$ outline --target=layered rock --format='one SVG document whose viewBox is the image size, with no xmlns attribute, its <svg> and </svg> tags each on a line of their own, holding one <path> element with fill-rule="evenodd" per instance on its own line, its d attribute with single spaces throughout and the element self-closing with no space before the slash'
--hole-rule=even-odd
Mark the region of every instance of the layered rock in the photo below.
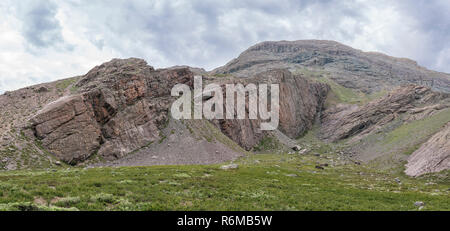
<svg viewBox="0 0 450 231">
<path fill-rule="evenodd" d="M 329 85 L 314 82 L 293 74 L 287 70 L 281 69 L 264 72 L 244 80 L 234 80 L 227 83 L 241 83 L 244 85 L 251 83 L 259 84 L 263 83 L 272 84 L 279 84 L 279 98 L 280 102 L 279 119 L 279 130 L 291 138 L 295 138 L 303 134 L 312 127 L 323 106 L 325 100 L 329 90 Z M 260 120 L 220 120 L 215 122 L 226 135 L 246 149 L 248 150 L 255 146 L 266 134 L 260 130 Z M 248 101 L 246 107 L 248 114 Z"/>
<path fill-rule="evenodd" d="M 450 169 L 450 123 L 448 123 L 442 130 L 434 135 L 425 143 L 409 157 L 405 172 L 407 175 L 414 176 L 418 176 L 429 173 L 438 172 Z"/>
<path fill-rule="evenodd" d="M 75 86 L 78 90 L 72 95 L 64 97 L 48 105 L 31 119 L 31 129 L 36 137 L 46 149 L 60 159 L 71 164 L 80 163 L 96 153 L 110 160 L 122 158 L 127 154 L 139 149 L 160 138 L 160 132 L 168 119 L 168 112 L 172 102 L 175 98 L 170 96 L 170 90 L 175 84 L 182 83 L 193 86 L 193 73 L 186 67 L 155 70 L 146 64 L 144 60 L 134 59 L 120 60 L 116 59 L 96 67 L 80 78 Z M 310 81 L 299 76 L 293 75 L 288 70 L 272 70 L 244 80 L 236 79 L 226 82 L 221 82 L 222 86 L 227 83 L 256 83 L 279 84 L 280 92 L 280 118 L 279 129 L 291 138 L 295 138 L 311 128 L 321 109 L 329 89 L 327 85 Z M 222 132 L 242 147 L 248 150 L 257 145 L 266 134 L 260 130 L 260 120 L 251 120 L 247 117 L 243 120 L 221 120 L 213 121 Z"/>
<path fill-rule="evenodd" d="M 31 120 L 31 127 L 37 139 L 41 141 L 44 147 L 59 158 L 67 163 L 74 164 L 81 162 L 96 152 L 107 159 L 113 159 L 120 158 L 131 152 L 138 149 L 159 138 L 159 129 L 163 127 L 168 115 L 168 111 L 173 99 L 170 95 L 170 90 L 175 84 L 182 83 L 192 86 L 193 74 L 186 68 L 174 68 L 166 70 L 155 70 L 147 65 L 145 61 L 137 59 L 120 60 L 116 59 L 96 67 L 80 79 L 76 85 L 78 89 L 77 94 L 60 99 L 48 105 Z"/>
<path fill-rule="evenodd" d="M 450 106 L 442 101 L 449 97 L 445 94 L 434 92 L 429 88 L 415 85 L 408 85 L 410 86 L 400 87 L 381 99 L 370 102 L 364 106 L 348 105 L 338 105 L 325 111 L 321 116 L 322 126 L 320 132 L 320 138 L 330 141 L 337 141 L 358 135 L 357 139 L 385 125 L 399 117 L 399 115 L 404 114 L 406 119 L 412 120 L 422 118 Z"/>
<path fill-rule="evenodd" d="M 95 119 L 94 114 L 90 105 L 85 104 L 83 95 L 75 95 L 77 96 L 64 97 L 48 105 L 35 116 L 32 120 L 33 128 L 36 136 L 48 150 L 58 158 L 68 163 L 76 163 L 84 160 L 88 157 L 100 147 L 101 137 L 101 130 L 99 125 Z"/>
<path fill-rule="evenodd" d="M 412 84 L 427 86 L 437 91 L 450 93 L 450 75 L 443 73 L 431 71 L 416 64 L 416 62 L 408 59 L 391 57 L 383 54 L 372 52 L 363 52 L 333 41 L 313 40 L 301 40 L 297 41 L 290 41 L 262 42 L 251 47 L 242 53 L 224 66 L 216 69 L 211 73 L 216 74 L 231 74 L 240 77 L 250 77 L 258 73 L 277 68 L 287 68 L 293 72 L 304 69 L 313 70 L 317 70 L 322 73 L 328 73 L 331 79 L 345 87 L 359 90 L 366 93 L 377 92 L 381 90 L 403 85 Z"/>
</svg>

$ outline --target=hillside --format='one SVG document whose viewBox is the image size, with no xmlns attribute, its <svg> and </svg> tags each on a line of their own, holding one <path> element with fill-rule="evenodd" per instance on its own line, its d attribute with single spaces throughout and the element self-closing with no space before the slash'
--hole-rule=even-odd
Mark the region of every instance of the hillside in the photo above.
<svg viewBox="0 0 450 231">
<path fill-rule="evenodd" d="M 211 72 L 185 66 L 155 69 L 142 59 L 114 59 L 95 67 L 84 75 L 29 87 L 0 95 L 0 179 L 10 179 L 11 174 L 17 174 L 17 182 L 6 181 L 1 186 L 0 209 L 60 209 L 73 207 L 79 209 L 161 209 L 204 209 L 191 196 L 206 193 L 199 185 L 208 185 L 212 191 L 219 192 L 222 188 L 209 181 L 210 177 L 225 184 L 237 183 L 230 196 L 254 197 L 261 199 L 261 204 L 224 204 L 213 209 L 308 209 L 321 210 L 336 209 L 343 205 L 339 202 L 321 207 L 310 206 L 300 203 L 290 208 L 288 202 L 309 195 L 312 201 L 329 200 L 348 190 L 354 194 L 356 203 L 362 203 L 361 207 L 351 206 L 343 209 L 415 209 L 414 200 L 430 201 L 429 209 L 449 209 L 448 203 L 442 203 L 448 195 L 450 162 L 449 134 L 450 112 L 450 75 L 431 71 L 419 66 L 413 61 L 375 53 L 362 52 L 335 42 L 334 41 L 263 42 L 250 48 L 228 64 Z M 169 110 L 176 97 L 171 96 L 171 87 L 181 83 L 193 89 L 195 75 L 203 75 L 204 84 L 213 83 L 222 88 L 229 84 L 278 84 L 280 89 L 279 125 L 276 131 L 261 131 L 261 119 L 174 120 Z M 138 182 L 172 193 L 166 197 L 157 196 L 163 201 L 185 201 L 186 204 L 140 204 L 141 191 L 135 187 L 131 201 L 127 201 L 122 192 L 115 194 L 114 189 L 95 179 L 103 170 L 114 175 L 102 179 L 118 187 L 123 184 L 132 187 Z M 45 195 L 39 195 L 26 182 L 35 180 L 37 175 L 51 182 L 60 194 L 46 190 Z M 62 175 L 73 176 L 87 182 L 88 186 L 79 185 L 65 192 L 59 192 L 68 187 L 56 177 Z M 249 178 L 259 180 L 246 190 L 240 181 Z M 369 197 L 391 198 L 377 205 L 366 201 Z M 266 185 L 272 185 L 276 188 L 283 184 L 289 191 L 278 191 Z M 249 192 L 250 187 L 260 187 L 261 191 Z M 389 204 L 392 198 L 398 199 L 398 205 Z M 77 190 L 88 190 L 87 194 L 78 195 Z M 105 195 L 91 185 L 105 189 Z M 246 101 L 245 109 L 248 114 L 250 103 Z M 190 188 L 191 180 L 199 184 Z M 13 198 L 17 194 L 22 195 L 20 200 Z M 187 193 L 179 195 L 180 187 Z M 436 187 L 426 185 L 438 182 Z M 232 169 L 224 172 L 220 167 Z M 144 172 L 154 174 L 149 178 Z M 278 203 L 274 195 L 280 195 Z M 125 178 L 116 179 L 116 174 Z M 343 195 L 339 200 L 348 200 Z M 319 195 L 320 190 L 328 192 Z"/>
<path fill-rule="evenodd" d="M 347 88 L 354 89 L 367 93 L 371 93 L 386 89 L 407 84 L 415 84 L 429 87 L 433 90 L 450 93 L 450 75 L 428 70 L 420 66 L 414 61 L 408 59 L 391 57 L 380 53 L 370 52 L 364 52 L 333 41 L 315 40 L 300 40 L 294 41 L 262 42 L 251 47 L 242 53 L 235 59 L 231 61 L 224 66 L 213 70 L 211 74 L 230 74 L 241 77 L 248 77 L 263 71 L 275 68 L 286 68 L 293 72 L 301 70 L 311 70 L 330 74 L 330 79 Z"/>
</svg>

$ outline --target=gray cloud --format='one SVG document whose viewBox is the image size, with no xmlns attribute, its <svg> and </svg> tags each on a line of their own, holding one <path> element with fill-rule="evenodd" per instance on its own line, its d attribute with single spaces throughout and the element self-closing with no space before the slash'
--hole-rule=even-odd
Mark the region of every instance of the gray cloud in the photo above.
<svg viewBox="0 0 450 231">
<path fill-rule="evenodd" d="M 426 36 L 427 40 L 424 45 L 426 48 L 425 52 L 419 57 L 414 57 L 422 64 L 430 68 L 448 72 L 450 72 L 450 24 L 450 2 L 445 0 L 430 1 L 422 0 L 415 1 L 412 5 L 410 1 L 402 0 L 397 9 L 412 17 L 415 22 L 417 27 L 414 28 L 417 32 Z"/>
<path fill-rule="evenodd" d="M 13 74 L 20 78 L 28 78 L 32 82 L 27 76 L 33 72 L 33 76 L 44 75 L 39 81 L 50 80 L 83 73 L 93 66 L 114 57 L 144 57 L 152 66 L 165 67 L 180 64 L 192 65 L 211 69 L 224 64 L 255 43 L 268 40 L 326 39 L 338 41 L 359 49 L 379 51 L 390 55 L 410 58 L 429 68 L 450 72 L 450 19 L 448 15 L 450 5 L 447 0 L 425 1 L 400 0 L 395 2 L 387 0 L 368 1 L 352 0 L 348 1 L 330 0 L 264 0 L 258 1 L 242 0 L 238 1 L 188 0 L 172 1 L 162 0 L 146 1 L 142 0 L 126 1 L 75 0 L 63 1 L 8 1 L 0 4 L 0 14 L 2 9 L 8 17 L 3 26 L 12 37 L 21 35 L 26 45 L 15 53 L 19 58 L 12 60 L 0 60 L 0 64 L 17 66 L 16 62 L 28 62 L 29 68 L 23 73 L 16 73 L 13 69 L 0 71 L 0 77 Z M 0 88 L 7 88 L 8 81 L 4 79 L 0 82 Z M 0 45 L 9 41 L 5 35 L 5 42 L 0 36 Z M 32 58 L 40 56 L 40 60 L 36 61 Z M 16 9 L 12 15 L 10 8 Z M 18 30 L 15 25 L 21 25 Z M 60 67 L 70 67 L 65 70 Z"/>
<path fill-rule="evenodd" d="M 64 42 L 61 32 L 62 29 L 57 19 L 55 18 L 57 10 L 57 5 L 50 1 L 42 0 L 29 0 L 25 1 L 18 1 L 17 10 L 16 12 L 19 19 L 23 22 L 21 31 L 22 31 L 24 37 L 31 46 L 38 48 L 44 48 L 51 47 Z"/>
</svg>

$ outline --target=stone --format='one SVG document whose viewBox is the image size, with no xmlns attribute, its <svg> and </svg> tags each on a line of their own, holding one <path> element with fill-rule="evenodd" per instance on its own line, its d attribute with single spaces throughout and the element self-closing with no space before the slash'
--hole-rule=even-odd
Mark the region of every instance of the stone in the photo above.
<svg viewBox="0 0 450 231">
<path fill-rule="evenodd" d="M 413 204 L 417 207 L 425 206 L 425 203 L 421 201 L 418 201 Z"/>
<path fill-rule="evenodd" d="M 294 174 L 288 174 L 285 176 L 290 177 L 298 177 L 298 175 Z"/>
<path fill-rule="evenodd" d="M 291 148 L 295 151 L 300 151 L 301 149 L 301 147 L 297 145 Z"/>
<path fill-rule="evenodd" d="M 225 170 L 239 169 L 237 168 L 240 167 L 236 164 L 230 164 L 228 165 L 224 165 L 220 167 L 220 169 Z"/>
<path fill-rule="evenodd" d="M 298 153 L 302 155 L 303 154 L 304 154 L 308 152 L 308 149 L 302 149 L 304 150 L 300 150 Z"/>
</svg>

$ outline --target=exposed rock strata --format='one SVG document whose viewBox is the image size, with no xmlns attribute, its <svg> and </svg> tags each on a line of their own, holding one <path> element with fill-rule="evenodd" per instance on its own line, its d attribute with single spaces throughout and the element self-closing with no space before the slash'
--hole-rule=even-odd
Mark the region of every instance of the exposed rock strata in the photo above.
<svg viewBox="0 0 450 231">
<path fill-rule="evenodd" d="M 286 70 L 271 70 L 257 75 L 254 77 L 243 80 L 234 80 L 226 83 L 241 83 L 244 85 L 251 83 L 260 83 L 279 84 L 280 96 L 279 130 L 286 134 L 289 138 L 295 138 L 303 134 L 311 128 L 320 112 L 321 111 L 329 89 L 328 85 L 310 81 L 298 75 L 294 75 Z M 258 144 L 265 134 L 260 129 L 261 120 L 224 120 L 216 121 L 216 123 L 226 135 L 246 149 L 248 150 Z M 246 107 L 248 114 L 248 100 Z"/>
<path fill-rule="evenodd" d="M 167 120 L 168 111 L 173 99 L 170 95 L 170 90 L 176 83 L 184 83 L 192 86 L 193 73 L 186 68 L 173 68 L 169 70 L 155 70 L 142 60 L 137 59 L 117 60 L 117 59 L 96 67 L 78 81 L 76 87 L 80 89 L 75 95 L 60 99 L 48 105 L 31 120 L 31 126 L 36 136 L 49 151 L 65 162 L 75 164 L 83 161 L 96 152 L 107 159 L 116 159 L 136 150 L 159 138 L 159 131 Z"/>
<path fill-rule="evenodd" d="M 240 77 L 250 77 L 258 73 L 277 68 L 287 68 L 293 72 L 306 69 L 311 70 L 316 70 L 322 73 L 329 73 L 331 79 L 345 87 L 359 90 L 367 93 L 376 92 L 381 90 L 403 85 L 412 84 L 427 86 L 436 91 L 450 93 L 450 75 L 443 73 L 431 71 L 416 64 L 416 62 L 408 59 L 391 57 L 380 53 L 370 52 L 364 52 L 333 41 L 315 40 L 301 40 L 297 41 L 270 41 L 257 44 L 249 48 L 227 64 L 212 71 L 213 74 L 230 74 Z"/>
<path fill-rule="evenodd" d="M 440 171 L 450 169 L 450 123 L 448 123 L 442 130 L 434 135 L 425 143 L 409 157 L 405 172 L 407 175 L 414 176 L 419 176 L 427 173 L 440 172 Z"/>
<path fill-rule="evenodd" d="M 322 126 L 320 132 L 321 138 L 330 141 L 336 141 L 346 139 L 357 135 L 360 137 L 373 131 L 383 126 L 399 117 L 399 115 L 405 115 L 405 118 L 411 120 L 422 118 L 450 106 L 447 104 L 439 104 L 442 100 L 449 97 L 445 94 L 434 92 L 426 87 L 414 85 L 410 85 L 405 87 L 400 87 L 381 99 L 373 101 L 363 106 L 349 105 L 338 105 L 325 111 L 321 116 Z"/>
</svg>

